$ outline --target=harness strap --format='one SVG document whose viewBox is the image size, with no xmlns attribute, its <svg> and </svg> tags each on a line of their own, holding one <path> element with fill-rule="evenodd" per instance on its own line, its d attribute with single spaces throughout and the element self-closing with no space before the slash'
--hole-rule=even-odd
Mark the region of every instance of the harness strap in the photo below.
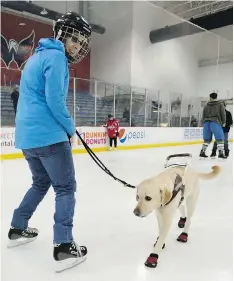
<svg viewBox="0 0 234 281">
<path fill-rule="evenodd" d="M 179 192 L 181 192 L 181 197 L 178 208 L 180 206 L 184 199 L 184 195 L 185 185 L 183 184 L 183 180 L 181 176 L 178 174 L 177 174 L 174 185 L 174 189 L 173 190 L 171 199 L 163 206 L 162 207 L 166 206 L 172 202 Z"/>
</svg>

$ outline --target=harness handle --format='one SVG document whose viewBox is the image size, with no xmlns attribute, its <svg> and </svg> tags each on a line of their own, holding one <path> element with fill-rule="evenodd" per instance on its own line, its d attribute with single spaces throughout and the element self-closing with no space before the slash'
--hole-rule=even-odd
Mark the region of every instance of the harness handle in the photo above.
<svg viewBox="0 0 234 281">
<path fill-rule="evenodd" d="M 187 167 L 188 166 L 190 161 L 192 157 L 192 154 L 188 153 L 185 153 L 181 154 L 174 154 L 170 155 L 166 158 L 166 162 L 165 163 L 164 168 L 166 168 L 170 166 L 183 166 Z M 188 157 L 188 162 L 184 164 L 172 164 L 168 165 L 169 160 L 172 158 L 177 158 L 180 157 Z"/>
</svg>

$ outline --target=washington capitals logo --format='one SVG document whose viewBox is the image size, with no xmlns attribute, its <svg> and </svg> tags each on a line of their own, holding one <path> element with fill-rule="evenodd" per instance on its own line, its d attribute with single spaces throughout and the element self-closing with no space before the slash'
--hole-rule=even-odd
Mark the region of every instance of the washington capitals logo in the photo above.
<svg viewBox="0 0 234 281">
<path fill-rule="evenodd" d="M 1 34 L 1 60 L 3 64 L 4 67 L 9 68 L 16 68 L 20 70 L 22 67 L 32 54 L 34 46 L 35 34 L 34 29 L 29 36 L 23 39 L 19 42 L 13 39 L 8 40 Z"/>
</svg>

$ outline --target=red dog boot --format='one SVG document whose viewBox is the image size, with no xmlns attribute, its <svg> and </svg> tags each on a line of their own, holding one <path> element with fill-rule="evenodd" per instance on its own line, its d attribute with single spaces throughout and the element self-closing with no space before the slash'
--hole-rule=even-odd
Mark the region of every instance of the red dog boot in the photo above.
<svg viewBox="0 0 234 281">
<path fill-rule="evenodd" d="M 178 223 L 178 227 L 180 228 L 184 228 L 186 220 L 186 216 L 185 218 L 180 217 L 180 219 Z"/>
<path fill-rule="evenodd" d="M 158 256 L 157 254 L 151 253 L 149 257 L 147 259 L 145 263 L 145 266 L 152 268 L 155 268 L 157 266 Z"/>
<path fill-rule="evenodd" d="M 158 238 L 157 236 L 157 239 L 154 245 L 154 247 L 155 247 L 158 241 L 159 236 Z M 165 242 L 162 247 L 163 250 L 165 247 Z"/>
<path fill-rule="evenodd" d="M 188 239 L 188 234 L 184 232 L 182 233 L 181 233 L 177 239 L 177 241 L 181 242 L 186 243 Z"/>
</svg>

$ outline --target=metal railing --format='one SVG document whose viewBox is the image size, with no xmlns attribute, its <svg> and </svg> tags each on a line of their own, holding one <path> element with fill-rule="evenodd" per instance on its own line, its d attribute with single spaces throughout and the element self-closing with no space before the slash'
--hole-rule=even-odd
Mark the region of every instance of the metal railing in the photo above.
<svg viewBox="0 0 234 281">
<path fill-rule="evenodd" d="M 104 82 L 97 79 L 90 79 L 70 78 L 69 89 L 67 100 L 67 106 L 77 126 L 102 126 L 107 120 L 108 115 L 111 114 L 119 120 L 121 126 L 156 127 L 162 126 L 175 127 L 196 127 L 201 125 L 201 114 L 204 106 L 208 99 L 199 97 L 190 97 L 184 96 L 179 93 L 168 93 L 158 90 L 143 89 L 129 86 L 118 85 Z M 12 102 L 10 96 L 12 90 L 15 84 L 19 85 L 19 81 L 10 81 L 4 83 L 1 88 L 1 126 L 14 126 L 15 122 L 15 115 Z"/>
<path fill-rule="evenodd" d="M 77 125 L 82 126 L 86 125 L 91 126 L 100 126 L 106 122 L 108 114 L 111 114 L 119 120 L 122 126 L 154 126 L 152 127 L 166 126 L 177 127 L 200 126 L 201 113 L 204 105 L 208 99 L 197 97 L 183 97 L 183 95 L 176 93 L 165 93 L 159 90 L 152 90 L 108 83 L 95 79 L 88 80 L 77 78 L 73 78 L 73 87 L 70 91 L 70 98 L 68 95 L 68 105 L 72 95 L 73 101 L 73 109 L 70 108 Z"/>
</svg>

